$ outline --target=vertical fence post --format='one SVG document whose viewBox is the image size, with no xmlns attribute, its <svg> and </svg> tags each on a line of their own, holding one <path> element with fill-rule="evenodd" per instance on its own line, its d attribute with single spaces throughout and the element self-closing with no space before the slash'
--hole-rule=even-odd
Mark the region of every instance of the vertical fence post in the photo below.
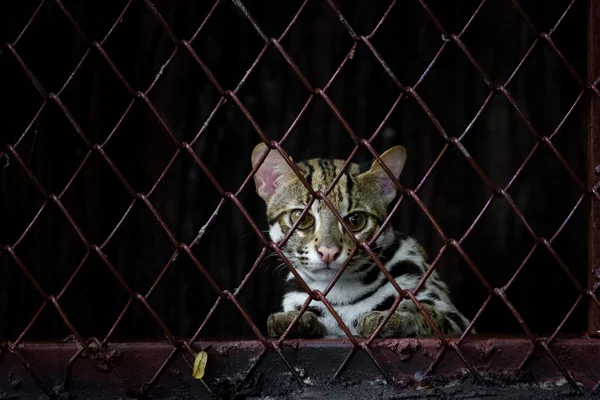
<svg viewBox="0 0 600 400">
<path fill-rule="evenodd" d="M 588 125 L 588 187 L 592 188 L 600 177 L 600 99 L 594 92 L 590 90 L 590 109 Z M 593 288 L 600 280 L 600 201 L 591 195 L 588 225 L 588 236 L 589 240 L 588 253 L 588 279 L 589 287 Z M 600 0 L 590 0 L 589 6 L 588 23 L 588 84 L 593 85 L 595 81 L 600 75 Z M 588 315 L 588 334 L 594 336 L 600 336 L 600 310 L 590 301 Z"/>
</svg>

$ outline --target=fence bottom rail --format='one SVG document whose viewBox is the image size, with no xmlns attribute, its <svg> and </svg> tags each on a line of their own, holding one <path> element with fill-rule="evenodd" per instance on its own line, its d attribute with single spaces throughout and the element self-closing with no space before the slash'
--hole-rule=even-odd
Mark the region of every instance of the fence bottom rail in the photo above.
<svg viewBox="0 0 600 400">
<path fill-rule="evenodd" d="M 557 339 L 549 346 L 559 362 L 577 383 L 579 390 L 569 385 L 553 360 L 540 346 L 534 347 L 528 339 L 519 337 L 492 337 L 480 336 L 465 340 L 459 348 L 476 374 L 472 373 L 457 353 L 451 349 L 444 350 L 437 339 L 404 339 L 374 341 L 369 348 L 373 359 L 363 349 L 355 349 L 349 341 L 333 340 L 287 341 L 281 345 L 280 351 L 268 350 L 258 341 L 222 341 L 200 342 L 192 349 L 209 353 L 204 378 L 198 381 L 192 377 L 193 357 L 188 351 L 177 351 L 167 342 L 138 342 L 110 343 L 99 352 L 81 350 L 76 343 L 24 343 L 12 349 L 7 342 L 0 347 L 0 399 L 46 398 L 75 399 L 91 398 L 100 399 L 160 398 L 165 399 L 211 398 L 307 398 L 327 396 L 344 398 L 349 392 L 361 398 L 421 398 L 455 396 L 487 397 L 497 395 L 537 397 L 597 394 L 600 377 L 600 340 L 581 337 Z"/>
</svg>

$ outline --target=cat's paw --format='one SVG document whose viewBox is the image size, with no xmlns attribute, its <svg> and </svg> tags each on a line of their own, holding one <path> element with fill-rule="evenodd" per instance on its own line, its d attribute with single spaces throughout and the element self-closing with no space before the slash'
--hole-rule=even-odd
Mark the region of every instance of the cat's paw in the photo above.
<svg viewBox="0 0 600 400">
<path fill-rule="evenodd" d="M 356 328 L 359 336 L 366 337 L 370 337 L 387 315 L 389 311 L 372 311 L 361 314 L 358 319 Z M 400 314 L 394 313 L 380 331 L 378 337 L 384 338 L 401 337 L 405 336 L 403 327 L 404 327 L 403 319 Z"/>
<path fill-rule="evenodd" d="M 325 330 L 324 326 L 319 321 L 317 316 L 312 311 L 306 311 L 292 328 L 289 335 L 286 337 L 305 338 L 314 338 L 324 336 Z M 270 315 L 267 321 L 268 336 L 272 337 L 279 337 L 285 332 L 298 313 L 297 311 L 291 311 L 287 312 L 279 312 Z"/>
</svg>

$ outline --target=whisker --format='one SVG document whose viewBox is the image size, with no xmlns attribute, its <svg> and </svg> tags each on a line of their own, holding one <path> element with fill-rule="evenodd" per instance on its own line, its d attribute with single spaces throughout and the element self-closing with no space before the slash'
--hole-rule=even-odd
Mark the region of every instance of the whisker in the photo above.
<svg viewBox="0 0 600 400">
<path fill-rule="evenodd" d="M 393 245 L 402 243 L 405 240 L 397 240 L 399 241 L 394 241 L 388 244 L 389 243 L 387 243 L 380 245 L 372 247 L 371 246 L 371 250 L 376 250 L 384 247 L 393 246 Z"/>
</svg>

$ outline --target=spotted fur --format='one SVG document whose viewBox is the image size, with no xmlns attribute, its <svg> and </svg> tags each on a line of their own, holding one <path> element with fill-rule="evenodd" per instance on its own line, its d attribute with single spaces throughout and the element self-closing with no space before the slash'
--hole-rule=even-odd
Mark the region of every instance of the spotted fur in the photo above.
<svg viewBox="0 0 600 400">
<path fill-rule="evenodd" d="M 335 274 L 348 258 L 354 247 L 353 241 L 324 201 L 316 200 L 282 249 L 299 274 L 312 290 L 325 291 Z M 386 316 L 399 294 L 365 251 L 359 249 L 351 259 L 347 268 L 327 295 L 327 299 L 354 335 L 370 336 Z M 328 196 L 340 215 L 354 225 L 354 235 L 360 242 L 369 241 L 378 230 L 387 216 L 387 208 L 396 195 L 395 185 L 377 161 L 364 167 L 351 162 Z M 282 240 L 310 199 L 309 192 L 281 155 L 260 143 L 251 154 L 254 167 L 268 151 L 267 156 L 255 175 L 256 192 L 266 201 L 270 237 L 275 243 Z M 417 241 L 388 227 L 377 239 L 372 247 L 401 288 L 413 289 L 429 268 L 424 251 Z M 439 329 L 446 334 L 460 334 L 470 323 L 451 302 L 448 289 L 435 270 L 415 295 Z M 411 300 L 404 299 L 379 333 L 381 337 L 427 336 L 433 334 L 433 330 Z M 340 336 L 346 335 L 322 302 L 314 300 L 292 330 L 290 335 L 303 337 Z M 282 302 L 283 312 L 272 314 L 267 321 L 269 336 L 279 336 L 285 331 L 307 298 L 307 294 L 290 272 L 286 280 L 286 291 Z M 328 159 L 310 159 L 295 164 L 314 190 L 325 190 L 343 169 L 344 161 Z M 405 149 L 399 145 L 381 155 L 382 161 L 397 178 L 400 174 L 406 159 Z M 337 249 L 336 257 L 333 261 L 322 254 L 328 249 Z"/>
</svg>

